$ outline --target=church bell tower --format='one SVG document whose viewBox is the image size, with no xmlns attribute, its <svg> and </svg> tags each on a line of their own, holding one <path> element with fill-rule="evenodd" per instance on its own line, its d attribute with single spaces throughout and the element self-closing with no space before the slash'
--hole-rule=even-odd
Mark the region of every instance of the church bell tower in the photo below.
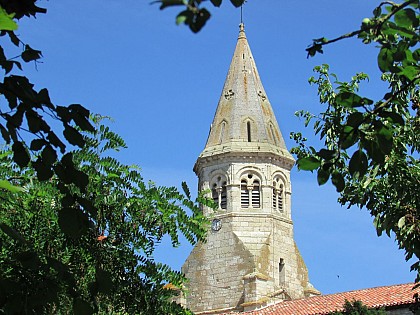
<svg viewBox="0 0 420 315">
<path fill-rule="evenodd" d="M 319 293 L 309 282 L 307 269 L 295 243 L 293 235 L 293 223 L 291 217 L 291 192 L 290 171 L 295 161 L 287 149 L 271 106 L 260 79 L 245 33 L 243 24 L 241 24 L 237 44 L 218 105 L 205 148 L 198 158 L 194 170 L 199 179 L 199 190 L 208 190 L 218 206 L 217 211 L 203 207 L 204 214 L 210 218 L 211 224 L 206 243 L 197 243 L 181 269 L 189 280 L 186 290 L 185 301 L 186 306 L 197 314 L 215 314 L 230 311 L 246 311 L 256 309 L 274 302 L 305 297 Z"/>
</svg>

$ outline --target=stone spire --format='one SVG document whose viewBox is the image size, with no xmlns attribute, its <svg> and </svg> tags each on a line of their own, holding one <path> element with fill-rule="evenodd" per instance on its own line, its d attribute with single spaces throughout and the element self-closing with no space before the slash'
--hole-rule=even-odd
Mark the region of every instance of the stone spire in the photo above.
<svg viewBox="0 0 420 315">
<path fill-rule="evenodd" d="M 200 157 L 204 157 L 222 153 L 243 151 L 254 152 L 268 152 L 280 155 L 289 160 L 294 160 L 287 149 L 276 119 L 262 83 L 244 31 L 244 24 L 241 23 L 236 47 L 213 121 L 205 148 Z"/>
</svg>

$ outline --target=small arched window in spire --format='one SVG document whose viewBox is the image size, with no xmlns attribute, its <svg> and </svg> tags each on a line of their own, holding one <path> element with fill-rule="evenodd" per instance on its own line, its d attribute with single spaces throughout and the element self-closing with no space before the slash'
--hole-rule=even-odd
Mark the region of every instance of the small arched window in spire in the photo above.
<svg viewBox="0 0 420 315">
<path fill-rule="evenodd" d="M 221 124 L 220 134 L 219 143 L 220 144 L 222 143 L 224 136 L 225 129 L 226 123 L 224 120 Z"/>
<path fill-rule="evenodd" d="M 251 140 L 251 123 L 249 120 L 247 123 L 247 138 L 248 142 L 251 142 L 252 138 Z"/>
</svg>

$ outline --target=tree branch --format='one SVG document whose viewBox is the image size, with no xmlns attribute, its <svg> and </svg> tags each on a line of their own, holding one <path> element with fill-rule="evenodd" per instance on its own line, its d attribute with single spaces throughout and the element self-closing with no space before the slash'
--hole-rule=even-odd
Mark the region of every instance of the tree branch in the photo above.
<svg viewBox="0 0 420 315">
<path fill-rule="evenodd" d="M 377 22 L 371 25 L 366 26 L 366 28 L 357 30 L 343 35 L 333 39 L 329 40 L 325 38 L 314 40 L 314 44 L 307 49 L 306 50 L 308 51 L 316 45 L 318 45 L 320 48 L 326 45 L 348 38 L 351 38 L 362 33 L 372 29 L 376 29 L 377 33 L 379 33 L 379 31 L 382 27 L 383 24 L 399 11 L 409 5 L 418 1 L 419 0 L 409 0 L 400 4 L 396 4 L 392 2 L 386 1 L 381 3 L 380 6 L 385 5 L 383 4 L 388 4 L 393 6 L 393 10 L 385 16 L 377 20 Z M 310 56 L 310 54 L 307 55 Z"/>
</svg>

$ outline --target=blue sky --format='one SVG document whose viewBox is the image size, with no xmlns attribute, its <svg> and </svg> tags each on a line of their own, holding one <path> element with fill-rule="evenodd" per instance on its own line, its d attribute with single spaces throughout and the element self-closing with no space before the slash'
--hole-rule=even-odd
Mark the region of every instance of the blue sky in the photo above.
<svg viewBox="0 0 420 315">
<path fill-rule="evenodd" d="M 184 179 L 193 189 L 198 184 L 192 168 L 205 143 L 236 43 L 240 13 L 226 0 L 220 9 L 210 7 L 213 16 L 203 30 L 195 36 L 186 26 L 176 26 L 174 21 L 179 9 L 160 10 L 148 0 L 61 0 L 38 2 L 49 10 L 46 15 L 22 21 L 18 33 L 23 41 L 42 51 L 44 58 L 37 68 L 32 64 L 25 65 L 25 72 L 37 88 L 48 87 L 53 103 L 62 104 L 81 103 L 93 112 L 113 117 L 112 128 L 126 140 L 129 148 L 118 155 L 124 163 L 141 165 L 145 179 L 150 179 L 160 185 L 179 185 Z M 312 39 L 324 36 L 331 38 L 356 29 L 364 17 L 370 16 L 376 2 L 361 0 L 346 1 L 340 0 L 287 1 L 249 0 L 244 9 L 244 20 L 247 37 L 266 91 L 289 149 L 294 145 L 288 136 L 291 131 L 303 131 L 303 123 L 293 116 L 295 111 L 304 109 L 316 112 L 322 109 L 317 100 L 316 89 L 307 83 L 315 65 L 328 63 L 341 80 L 347 80 L 357 72 L 364 71 L 371 75 L 371 81 L 361 88 L 368 97 L 378 98 L 383 95 L 385 85 L 377 80 L 379 72 L 376 65 L 377 49 L 363 45 L 356 40 L 349 40 L 326 48 L 324 55 L 307 60 L 305 49 Z M 292 171 L 292 211 L 295 227 L 295 238 L 309 270 L 311 283 L 324 294 L 412 281 L 415 275 L 409 273 L 409 265 L 393 240 L 386 237 L 377 238 L 370 216 L 365 210 L 341 208 L 336 202 L 337 194 L 330 184 L 318 188 L 314 174 Z M 162 244 L 156 258 L 179 269 L 192 247 L 185 243 L 175 251 Z M 302 132 L 309 136 L 310 130 Z"/>
</svg>

